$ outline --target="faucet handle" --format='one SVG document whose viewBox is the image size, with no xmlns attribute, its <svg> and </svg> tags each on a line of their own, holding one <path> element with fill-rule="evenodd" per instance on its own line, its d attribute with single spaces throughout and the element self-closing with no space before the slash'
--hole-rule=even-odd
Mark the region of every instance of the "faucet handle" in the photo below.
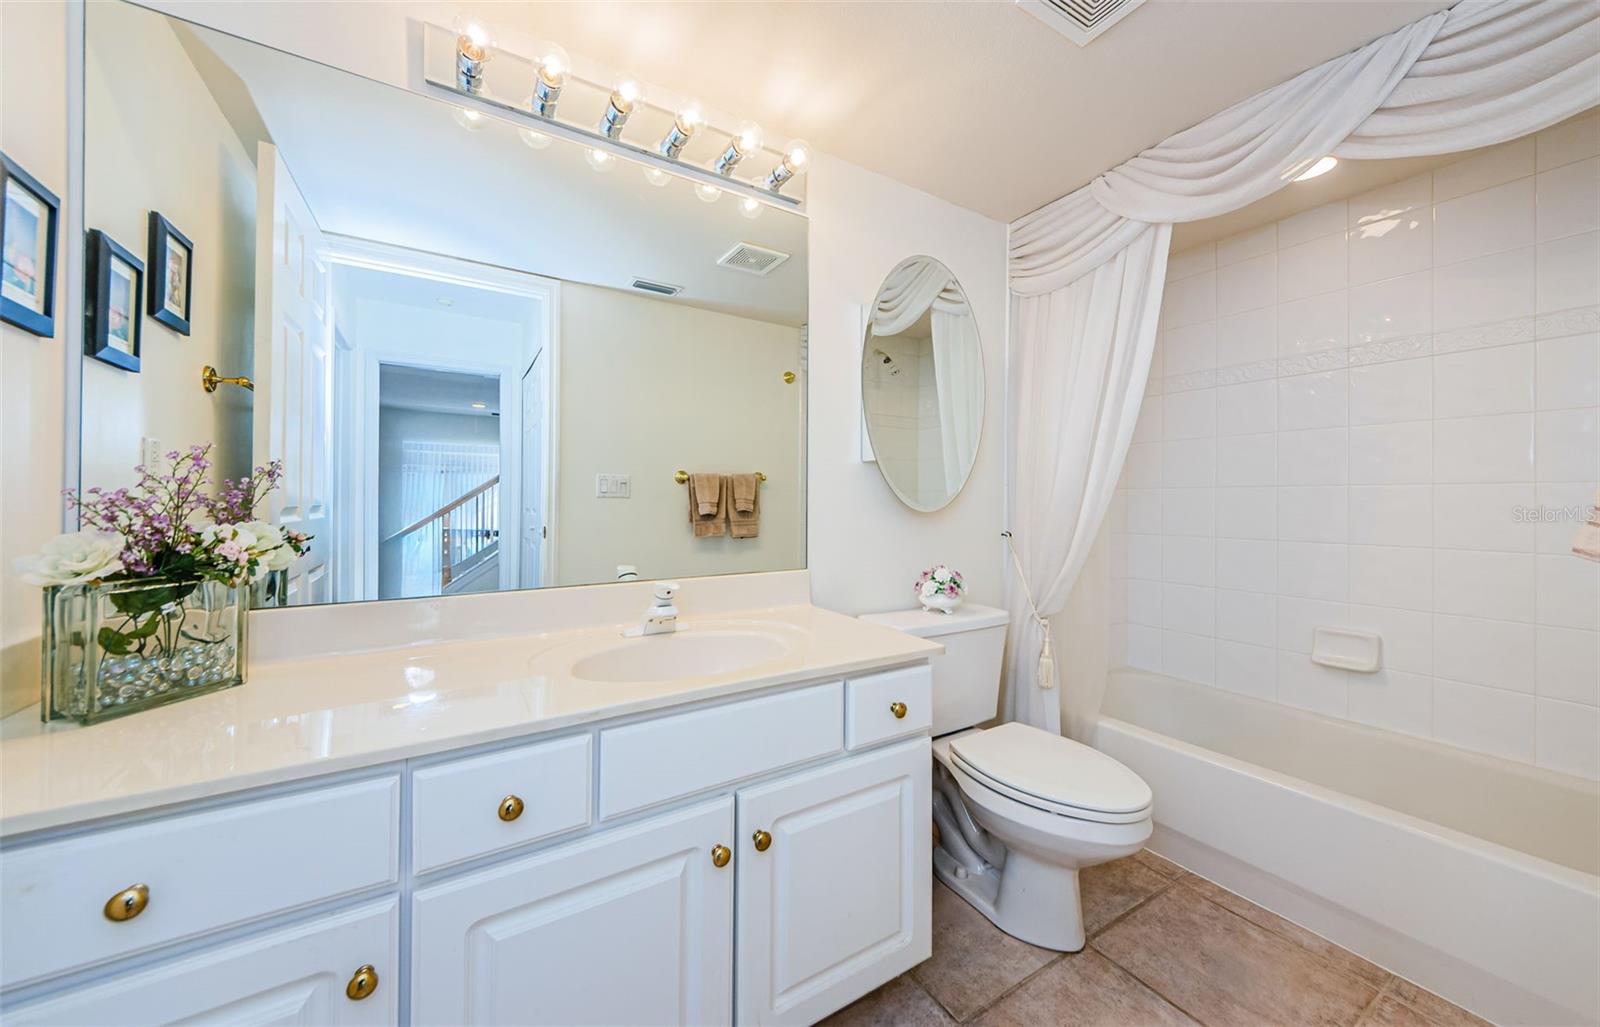
<svg viewBox="0 0 1600 1027">
<path fill-rule="evenodd" d="M 654 584 L 654 598 L 663 603 L 670 603 L 681 589 L 681 585 L 675 581 L 661 581 Z"/>
</svg>

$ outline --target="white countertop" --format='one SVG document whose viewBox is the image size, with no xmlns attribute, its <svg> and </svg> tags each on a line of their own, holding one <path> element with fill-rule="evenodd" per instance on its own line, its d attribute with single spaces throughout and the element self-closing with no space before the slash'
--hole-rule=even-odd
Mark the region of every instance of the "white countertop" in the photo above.
<svg viewBox="0 0 1600 1027">
<path fill-rule="evenodd" d="M 912 662 L 942 652 L 941 645 L 811 606 L 784 606 L 703 618 L 710 627 L 746 626 L 780 632 L 793 642 L 785 656 L 731 673 L 649 683 L 606 683 L 575 679 L 568 671 L 577 657 L 619 643 L 619 625 L 257 664 L 245 685 L 93 726 L 39 722 L 37 706 L 0 721 L 0 836 L 9 836 L 503 739 L 529 736 L 606 719 L 790 683 L 841 676 Z M 693 632 L 695 617 L 680 622 Z"/>
</svg>

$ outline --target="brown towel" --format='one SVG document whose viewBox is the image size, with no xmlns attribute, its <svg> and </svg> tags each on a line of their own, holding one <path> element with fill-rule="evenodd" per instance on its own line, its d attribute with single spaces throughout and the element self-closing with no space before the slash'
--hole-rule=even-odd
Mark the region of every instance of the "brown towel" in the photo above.
<svg viewBox="0 0 1600 1027">
<path fill-rule="evenodd" d="M 734 538 L 756 538 L 759 534 L 760 502 L 760 483 L 756 473 L 726 475 L 726 489 L 724 505 L 729 523 L 729 533 Z"/>
<path fill-rule="evenodd" d="M 689 519 L 696 538 L 723 536 L 726 532 L 724 494 L 726 490 L 726 481 L 723 475 L 712 473 L 692 473 L 688 484 L 689 500 Z"/>
</svg>

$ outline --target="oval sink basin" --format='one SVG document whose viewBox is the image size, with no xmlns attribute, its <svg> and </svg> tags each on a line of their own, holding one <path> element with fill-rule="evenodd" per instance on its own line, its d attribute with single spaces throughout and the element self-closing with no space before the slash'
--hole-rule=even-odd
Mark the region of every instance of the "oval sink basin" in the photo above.
<svg viewBox="0 0 1600 1027">
<path fill-rule="evenodd" d="M 708 630 L 683 632 L 630 639 L 577 660 L 570 670 L 575 678 L 599 682 L 634 683 L 714 676 L 733 672 L 781 657 L 791 648 L 782 637 L 757 632 Z"/>
</svg>

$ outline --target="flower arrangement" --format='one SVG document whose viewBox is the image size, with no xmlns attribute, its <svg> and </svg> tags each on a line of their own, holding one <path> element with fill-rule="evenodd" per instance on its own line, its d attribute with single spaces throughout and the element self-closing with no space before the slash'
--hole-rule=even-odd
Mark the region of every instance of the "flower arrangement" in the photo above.
<svg viewBox="0 0 1600 1027">
<path fill-rule="evenodd" d="M 940 564 L 924 570 L 914 587 L 920 603 L 927 609 L 948 613 L 960 606 L 966 587 L 962 575 L 944 564 Z"/>
<path fill-rule="evenodd" d="M 69 506 L 79 511 L 82 530 L 53 538 L 37 555 L 17 562 L 24 580 L 46 587 L 46 716 L 63 714 L 88 719 L 94 711 L 162 697 L 170 690 L 241 683 L 243 618 L 249 585 L 286 568 L 307 549 L 310 537 L 255 518 L 255 510 L 282 478 L 282 464 L 275 461 L 246 477 L 210 486 L 210 444 L 168 453 L 166 469 L 137 466 L 138 482 L 131 488 L 65 493 Z"/>
</svg>

